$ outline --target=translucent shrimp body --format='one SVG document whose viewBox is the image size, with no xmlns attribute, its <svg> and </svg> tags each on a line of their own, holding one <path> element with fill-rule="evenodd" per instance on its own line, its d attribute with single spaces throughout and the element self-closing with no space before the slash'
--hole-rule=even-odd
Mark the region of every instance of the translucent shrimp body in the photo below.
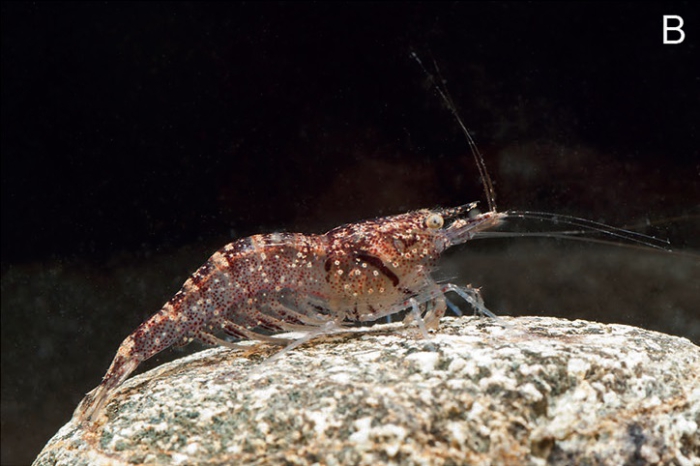
<svg viewBox="0 0 700 466">
<path fill-rule="evenodd" d="M 239 340 L 255 340 L 294 345 L 299 344 L 273 335 L 284 331 L 301 331 L 313 336 L 324 334 L 349 323 L 372 321 L 408 309 L 412 310 L 411 319 L 418 321 L 422 329 L 435 327 L 446 309 L 445 291 L 455 291 L 482 312 L 486 312 L 476 292 L 470 288 L 437 284 L 431 275 L 442 252 L 452 246 L 466 242 L 478 232 L 492 228 L 500 222 L 504 215 L 494 212 L 478 213 L 473 203 L 454 208 L 417 211 L 340 226 L 320 235 L 277 233 L 247 237 L 226 245 L 218 251 L 187 280 L 179 291 L 154 315 L 144 322 L 123 341 L 100 385 L 86 396 L 77 411 L 78 417 L 88 421 L 95 418 L 123 381 L 143 362 L 166 348 L 196 340 L 209 345 L 237 346 L 216 335 L 222 333 Z"/>
</svg>

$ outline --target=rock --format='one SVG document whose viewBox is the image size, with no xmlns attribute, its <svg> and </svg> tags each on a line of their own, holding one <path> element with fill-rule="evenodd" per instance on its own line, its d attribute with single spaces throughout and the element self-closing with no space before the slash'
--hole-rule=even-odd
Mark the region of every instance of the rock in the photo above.
<svg viewBox="0 0 700 466">
<path fill-rule="evenodd" d="M 129 380 L 108 405 L 104 415 L 88 428 L 71 419 L 48 443 L 34 465 L 207 464 L 515 464 L 661 464 L 700 465 L 700 348 L 687 340 L 634 327 L 550 318 L 502 318 L 503 325 L 487 318 L 444 318 L 439 331 L 431 340 L 415 339 L 416 330 L 398 324 L 378 325 L 367 331 L 326 337 L 304 345 L 271 362 L 260 364 L 277 349 L 261 344 L 244 351 L 217 348 L 186 357 Z"/>
</svg>

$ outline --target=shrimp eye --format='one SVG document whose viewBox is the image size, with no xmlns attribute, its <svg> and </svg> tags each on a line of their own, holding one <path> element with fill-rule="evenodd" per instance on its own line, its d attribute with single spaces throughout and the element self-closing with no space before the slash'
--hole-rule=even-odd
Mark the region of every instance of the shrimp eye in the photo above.
<svg viewBox="0 0 700 466">
<path fill-rule="evenodd" d="M 428 228 L 433 229 L 437 229 L 442 227 L 444 223 L 443 217 L 439 214 L 435 213 L 430 213 L 425 219 L 425 224 Z"/>
</svg>

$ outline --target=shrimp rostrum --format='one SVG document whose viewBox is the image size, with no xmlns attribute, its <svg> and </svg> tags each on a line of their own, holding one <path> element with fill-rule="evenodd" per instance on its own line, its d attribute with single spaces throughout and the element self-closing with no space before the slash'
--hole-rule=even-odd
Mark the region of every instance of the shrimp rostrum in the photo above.
<svg viewBox="0 0 700 466">
<path fill-rule="evenodd" d="M 455 292 L 481 313 L 492 315 L 484 307 L 476 290 L 451 284 L 439 284 L 430 276 L 441 253 L 450 247 L 470 240 L 476 233 L 492 228 L 505 216 L 493 210 L 483 213 L 476 211 L 476 202 L 459 207 L 417 211 L 340 226 L 321 235 L 277 233 L 247 237 L 228 244 L 218 251 L 187 280 L 179 291 L 154 315 L 144 322 L 122 342 L 112 363 L 99 386 L 87 395 L 77 410 L 78 417 L 88 421 L 95 418 L 115 391 L 140 364 L 166 348 L 196 340 L 208 345 L 237 346 L 217 335 L 225 334 L 236 340 L 255 340 L 292 346 L 317 336 L 337 331 L 352 322 L 370 322 L 408 309 L 407 319 L 418 322 L 422 332 L 436 328 L 447 307 L 446 292 Z M 300 340 L 283 339 L 274 334 L 292 331 L 307 335 Z"/>
</svg>

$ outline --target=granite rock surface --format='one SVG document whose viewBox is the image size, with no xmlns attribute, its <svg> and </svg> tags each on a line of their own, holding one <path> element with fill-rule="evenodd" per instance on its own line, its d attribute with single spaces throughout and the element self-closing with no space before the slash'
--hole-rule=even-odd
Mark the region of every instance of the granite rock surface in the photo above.
<svg viewBox="0 0 700 466">
<path fill-rule="evenodd" d="M 634 327 L 539 317 L 505 318 L 498 320 L 465 317 L 442 319 L 440 330 L 430 339 L 420 339 L 415 329 L 394 323 L 318 339 L 271 361 L 266 360 L 279 349 L 261 344 L 242 351 L 220 348 L 204 351 L 165 365 L 127 381 L 93 425 L 85 426 L 73 419 L 52 438 L 35 461 L 35 465 L 222 464 L 447 464 L 501 465 L 590 464 L 659 464 L 700 465 L 700 348 L 688 340 Z"/>
</svg>

